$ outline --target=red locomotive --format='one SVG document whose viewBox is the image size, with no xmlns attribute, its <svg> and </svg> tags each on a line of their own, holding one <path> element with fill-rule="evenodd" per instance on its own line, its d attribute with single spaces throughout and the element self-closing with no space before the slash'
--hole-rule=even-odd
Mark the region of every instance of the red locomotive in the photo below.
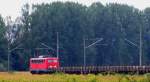
<svg viewBox="0 0 150 82">
<path fill-rule="evenodd" d="M 36 58 L 31 58 L 30 61 L 30 71 L 32 74 L 37 73 L 45 73 L 54 72 L 54 70 L 56 70 L 60 67 L 59 63 L 59 59 L 56 57 L 41 56 L 40 56 Z"/>
</svg>

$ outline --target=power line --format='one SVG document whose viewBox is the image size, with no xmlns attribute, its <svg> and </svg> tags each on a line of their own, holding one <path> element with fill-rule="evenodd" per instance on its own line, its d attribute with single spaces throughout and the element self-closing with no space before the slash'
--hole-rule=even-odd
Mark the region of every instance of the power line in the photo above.
<svg viewBox="0 0 150 82">
<path fill-rule="evenodd" d="M 84 52 L 84 67 L 86 67 L 86 49 L 91 47 L 100 42 L 104 39 L 102 38 L 96 38 L 95 40 L 98 40 L 96 41 L 91 44 L 87 46 L 86 45 L 86 40 L 93 40 L 95 39 L 87 39 L 83 38 L 83 42 Z"/>
</svg>

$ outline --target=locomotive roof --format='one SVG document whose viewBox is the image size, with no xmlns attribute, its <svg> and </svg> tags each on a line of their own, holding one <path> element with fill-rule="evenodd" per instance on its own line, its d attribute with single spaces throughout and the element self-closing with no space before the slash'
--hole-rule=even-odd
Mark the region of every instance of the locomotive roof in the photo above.
<svg viewBox="0 0 150 82">
<path fill-rule="evenodd" d="M 56 57 L 44 56 L 38 56 L 40 57 L 30 58 L 33 59 L 59 59 Z"/>
<path fill-rule="evenodd" d="M 57 59 L 59 58 L 52 57 L 50 58 L 31 58 L 31 60 L 35 60 L 40 59 L 38 60 L 43 59 Z"/>
</svg>

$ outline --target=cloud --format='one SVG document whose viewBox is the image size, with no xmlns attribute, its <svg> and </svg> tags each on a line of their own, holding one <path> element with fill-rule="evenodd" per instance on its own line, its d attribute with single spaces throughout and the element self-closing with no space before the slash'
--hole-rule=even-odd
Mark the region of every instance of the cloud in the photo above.
<svg viewBox="0 0 150 82">
<path fill-rule="evenodd" d="M 0 0 L 0 13 L 3 17 L 10 16 L 15 17 L 19 15 L 20 13 L 21 7 L 20 9 L 21 5 L 21 2 L 22 4 L 21 0 Z"/>
</svg>

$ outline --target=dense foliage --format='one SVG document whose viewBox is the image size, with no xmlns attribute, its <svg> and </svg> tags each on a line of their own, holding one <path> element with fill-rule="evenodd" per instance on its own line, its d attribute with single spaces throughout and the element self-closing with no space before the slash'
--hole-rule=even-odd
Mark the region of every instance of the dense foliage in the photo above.
<svg viewBox="0 0 150 82">
<path fill-rule="evenodd" d="M 37 50 L 34 48 L 40 48 L 45 47 L 40 44 L 43 43 L 55 49 L 56 49 L 56 33 L 59 32 L 60 56 L 61 66 L 83 66 L 83 39 L 94 39 L 92 40 L 86 40 L 86 47 L 96 41 L 95 38 L 103 38 L 103 40 L 95 45 L 86 49 L 86 55 L 87 65 L 93 66 L 112 65 L 139 65 L 139 57 L 140 27 L 142 30 L 142 40 L 143 44 L 142 51 L 143 49 L 142 64 L 145 65 L 150 65 L 150 41 L 150 8 L 146 8 L 145 10 L 141 11 L 133 7 L 127 5 L 113 4 L 115 3 L 105 5 L 105 6 L 100 3 L 94 3 L 90 6 L 85 6 L 77 3 L 69 2 L 62 3 L 60 2 L 56 2 L 48 4 L 34 5 L 30 14 L 29 9 L 29 4 L 25 5 L 22 9 L 22 14 L 21 21 L 18 26 L 15 36 L 10 46 L 12 48 L 16 46 L 21 43 L 20 48 L 24 48 L 24 50 L 15 50 L 11 52 L 11 69 L 18 70 L 28 70 L 29 58 L 36 56 L 39 51 L 43 53 L 48 51 L 53 55 L 51 56 L 56 56 L 56 52 L 52 50 Z M 0 37 L 0 51 L 1 55 L 0 59 L 0 69 L 3 66 L 7 67 L 7 46 L 5 45 L 8 41 L 3 40 L 3 37 Z M 5 27 L 4 22 L 0 20 L 0 35 L 5 37 L 3 29 Z"/>
<path fill-rule="evenodd" d="M 7 42 L 8 44 L 5 34 L 6 30 L 4 21 L 2 17 L 0 15 L 0 70 L 6 70 L 6 66 L 7 62 L 6 63 L 7 58 L 6 53 L 7 55 Z"/>
</svg>

